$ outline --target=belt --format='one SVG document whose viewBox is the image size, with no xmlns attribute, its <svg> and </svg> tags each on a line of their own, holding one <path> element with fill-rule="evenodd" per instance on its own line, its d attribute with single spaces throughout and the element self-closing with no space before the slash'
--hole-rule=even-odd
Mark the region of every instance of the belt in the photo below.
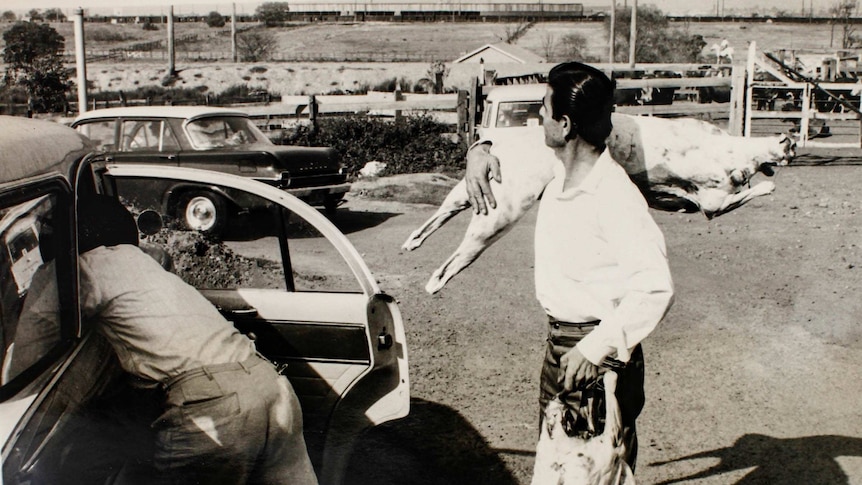
<svg viewBox="0 0 862 485">
<path fill-rule="evenodd" d="M 211 378 L 213 374 L 225 372 L 242 370 L 247 372 L 255 366 L 263 362 L 268 362 L 260 354 L 256 354 L 241 362 L 232 362 L 203 366 L 199 368 L 184 372 L 178 375 L 161 382 L 160 387 L 165 391 L 169 391 L 171 387 L 193 378 L 199 377 L 204 375 Z"/>
<path fill-rule="evenodd" d="M 600 320 L 596 320 L 584 322 L 570 322 L 559 320 L 554 317 L 549 315 L 548 317 L 549 321 L 549 325 L 553 326 L 555 328 L 565 327 L 586 328 L 591 328 L 597 326 L 600 322 Z"/>
</svg>

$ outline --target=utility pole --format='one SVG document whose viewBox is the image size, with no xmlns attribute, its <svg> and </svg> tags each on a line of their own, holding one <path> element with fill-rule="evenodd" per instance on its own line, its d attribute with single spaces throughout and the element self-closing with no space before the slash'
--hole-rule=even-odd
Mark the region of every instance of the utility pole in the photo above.
<svg viewBox="0 0 862 485">
<path fill-rule="evenodd" d="M 237 27 L 236 29 L 237 22 L 236 7 L 236 3 L 232 3 L 231 31 L 231 49 L 232 59 L 234 63 L 238 62 L 237 43 Z"/>
<path fill-rule="evenodd" d="M 629 53 L 629 61 L 630 67 L 635 67 L 635 58 L 637 35 L 637 0 L 633 0 L 633 5 L 631 15 L 631 21 Z"/>
<path fill-rule="evenodd" d="M 86 63 L 84 33 L 84 10 L 79 6 L 74 12 L 75 44 L 76 60 L 77 82 L 78 106 L 78 113 L 81 114 L 87 112 L 87 82 Z"/>
<path fill-rule="evenodd" d="M 615 58 L 615 20 L 616 0 L 611 0 L 610 21 L 610 27 L 609 50 L 609 62 L 612 64 Z"/>
<path fill-rule="evenodd" d="M 168 47 L 168 60 L 169 64 L 168 69 L 168 77 L 175 77 L 177 74 L 175 65 L 174 26 L 174 13 L 173 4 L 169 8 L 167 33 L 168 37 L 167 41 Z"/>
</svg>

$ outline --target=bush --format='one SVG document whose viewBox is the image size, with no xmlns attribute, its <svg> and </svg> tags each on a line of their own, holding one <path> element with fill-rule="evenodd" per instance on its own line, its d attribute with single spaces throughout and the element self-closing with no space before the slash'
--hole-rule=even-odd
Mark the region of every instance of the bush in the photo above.
<svg viewBox="0 0 862 485">
<path fill-rule="evenodd" d="M 226 23 L 225 19 L 223 15 L 216 11 L 211 11 L 207 17 L 206 22 L 209 27 L 219 28 L 224 27 Z"/>
<path fill-rule="evenodd" d="M 373 87 L 372 91 L 385 92 L 395 92 L 396 86 L 400 85 L 402 92 L 409 92 L 412 88 L 412 83 L 402 76 L 400 79 L 394 77 L 382 81 Z"/>
<path fill-rule="evenodd" d="M 142 25 L 142 29 L 146 31 L 155 31 L 160 30 L 158 26 L 148 21 L 145 21 Z"/>
<path fill-rule="evenodd" d="M 318 121 L 319 127 L 316 133 L 304 124 L 291 134 L 285 133 L 281 143 L 294 145 L 317 146 L 331 146 L 340 152 L 348 173 L 353 177 L 369 161 L 379 161 L 387 164 L 385 175 L 428 172 L 456 173 L 463 169 L 463 162 L 466 150 L 463 144 L 452 141 L 444 135 L 451 131 L 450 126 L 436 121 L 428 115 L 411 115 L 398 122 L 367 116 L 358 115 L 342 117 L 323 118 Z"/>
</svg>

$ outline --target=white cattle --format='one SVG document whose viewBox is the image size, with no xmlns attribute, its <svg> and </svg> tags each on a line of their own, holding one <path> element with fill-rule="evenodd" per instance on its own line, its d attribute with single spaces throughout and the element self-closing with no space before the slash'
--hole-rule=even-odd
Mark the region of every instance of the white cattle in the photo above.
<svg viewBox="0 0 862 485">
<path fill-rule="evenodd" d="M 785 135 L 761 138 L 746 138 L 731 135 L 708 122 L 687 118 L 669 119 L 613 114 L 614 128 L 607 142 L 611 154 L 638 186 L 651 207 L 665 211 L 700 212 L 710 219 L 739 207 L 754 198 L 771 193 L 775 187 L 772 182 L 764 181 L 752 187 L 749 182 L 757 172 L 772 175 L 772 167 L 786 165 L 795 154 L 796 143 Z M 539 130 L 525 131 L 494 140 L 491 152 L 500 160 L 502 183 L 491 182 L 497 206 L 486 215 L 474 214 L 461 244 L 445 263 L 433 273 L 425 288 L 430 293 L 436 293 L 453 277 L 470 264 L 489 246 L 498 239 L 534 204 L 553 175 L 553 165 L 558 162 L 553 152 L 544 145 Z M 411 235 L 402 246 L 406 250 L 415 250 L 437 229 L 455 215 L 470 206 L 464 179 L 450 192 L 436 213 Z M 518 153 L 531 153 L 526 158 Z"/>
<path fill-rule="evenodd" d="M 614 393 L 618 377 L 615 372 L 608 370 L 603 377 L 605 392 L 605 428 L 601 434 L 585 439 L 567 435 L 565 422 L 566 406 L 558 397 L 551 400 L 544 410 L 544 416 L 536 449 L 536 455 L 531 485 L 635 485 L 633 472 L 624 459 L 627 453 L 622 433 L 622 419 L 618 401 Z"/>
</svg>

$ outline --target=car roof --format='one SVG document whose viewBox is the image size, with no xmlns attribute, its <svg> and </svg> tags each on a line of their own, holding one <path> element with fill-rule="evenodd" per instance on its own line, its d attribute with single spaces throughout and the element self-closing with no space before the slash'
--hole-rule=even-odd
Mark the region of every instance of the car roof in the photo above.
<svg viewBox="0 0 862 485">
<path fill-rule="evenodd" d="M 0 116 L 0 185 L 27 177 L 53 172 L 68 176 L 72 164 L 94 149 L 92 143 L 85 137 L 67 126 L 51 121 L 9 116 Z"/>
<path fill-rule="evenodd" d="M 82 121 L 105 118 L 130 117 L 144 117 L 175 118 L 188 119 L 207 116 L 229 115 L 232 116 L 247 116 L 246 112 L 219 107 L 198 106 L 137 106 L 133 107 L 122 107 L 99 109 L 86 112 L 79 115 L 72 123 L 78 123 Z"/>
<path fill-rule="evenodd" d="M 487 96 L 487 100 L 492 101 L 542 101 L 547 89 L 547 84 L 529 84 L 511 85 L 495 86 L 491 88 Z"/>
</svg>

